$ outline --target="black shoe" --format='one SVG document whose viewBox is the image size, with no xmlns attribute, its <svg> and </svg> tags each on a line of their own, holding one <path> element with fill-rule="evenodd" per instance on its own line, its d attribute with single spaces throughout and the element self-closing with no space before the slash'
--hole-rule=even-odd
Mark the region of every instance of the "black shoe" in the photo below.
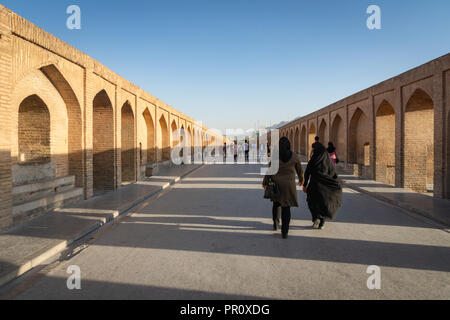
<svg viewBox="0 0 450 320">
<path fill-rule="evenodd" d="M 287 239 L 288 238 L 288 234 L 286 234 L 282 233 L 282 237 L 283 239 Z"/>
</svg>

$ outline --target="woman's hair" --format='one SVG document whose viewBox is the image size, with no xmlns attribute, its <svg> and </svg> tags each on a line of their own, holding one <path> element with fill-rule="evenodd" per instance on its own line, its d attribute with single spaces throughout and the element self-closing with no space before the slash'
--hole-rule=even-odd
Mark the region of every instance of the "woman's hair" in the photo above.
<svg viewBox="0 0 450 320">
<path fill-rule="evenodd" d="M 332 142 L 330 142 L 328 143 L 328 147 L 327 149 L 328 153 L 332 153 L 335 152 L 336 149 Z"/>
<path fill-rule="evenodd" d="M 280 158 L 283 162 L 287 162 L 291 159 L 292 155 L 291 146 L 289 139 L 286 137 L 282 137 L 279 141 L 279 154 Z"/>
</svg>

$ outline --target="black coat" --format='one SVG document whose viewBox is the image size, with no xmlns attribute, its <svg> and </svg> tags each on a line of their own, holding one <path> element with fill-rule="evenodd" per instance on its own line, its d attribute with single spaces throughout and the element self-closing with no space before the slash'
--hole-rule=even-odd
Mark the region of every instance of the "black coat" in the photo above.
<svg viewBox="0 0 450 320">
<path fill-rule="evenodd" d="M 335 171 L 335 168 L 325 148 L 322 146 L 315 150 L 305 172 L 305 185 L 307 188 L 307 203 L 313 217 L 313 220 L 317 218 L 326 218 L 333 219 L 336 217 L 338 209 L 340 208 L 342 200 L 342 189 L 341 184 Z"/>
</svg>

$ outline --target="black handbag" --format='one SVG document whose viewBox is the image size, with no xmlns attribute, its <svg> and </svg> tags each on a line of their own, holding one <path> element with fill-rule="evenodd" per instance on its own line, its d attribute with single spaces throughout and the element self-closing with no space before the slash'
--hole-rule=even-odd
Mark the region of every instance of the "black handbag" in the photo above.
<svg viewBox="0 0 450 320">
<path fill-rule="evenodd" d="M 268 179 L 264 194 L 264 198 L 273 200 L 279 197 L 280 196 L 280 192 L 278 186 L 276 182 L 273 178 L 273 176 L 270 176 Z"/>
</svg>

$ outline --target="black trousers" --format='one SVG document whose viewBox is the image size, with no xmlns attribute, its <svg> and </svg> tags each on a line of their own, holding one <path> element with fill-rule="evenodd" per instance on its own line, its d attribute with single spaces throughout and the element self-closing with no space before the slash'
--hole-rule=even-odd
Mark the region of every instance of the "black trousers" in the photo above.
<svg viewBox="0 0 450 320">
<path fill-rule="evenodd" d="M 282 233 L 284 234 L 288 234 L 289 230 L 290 220 L 291 222 L 291 216 L 290 207 L 281 207 L 280 203 L 276 202 L 274 202 L 272 211 L 274 224 L 275 223 L 279 222 L 281 215 L 282 229 Z M 281 208 L 281 212 L 280 213 L 280 208 Z"/>
</svg>

